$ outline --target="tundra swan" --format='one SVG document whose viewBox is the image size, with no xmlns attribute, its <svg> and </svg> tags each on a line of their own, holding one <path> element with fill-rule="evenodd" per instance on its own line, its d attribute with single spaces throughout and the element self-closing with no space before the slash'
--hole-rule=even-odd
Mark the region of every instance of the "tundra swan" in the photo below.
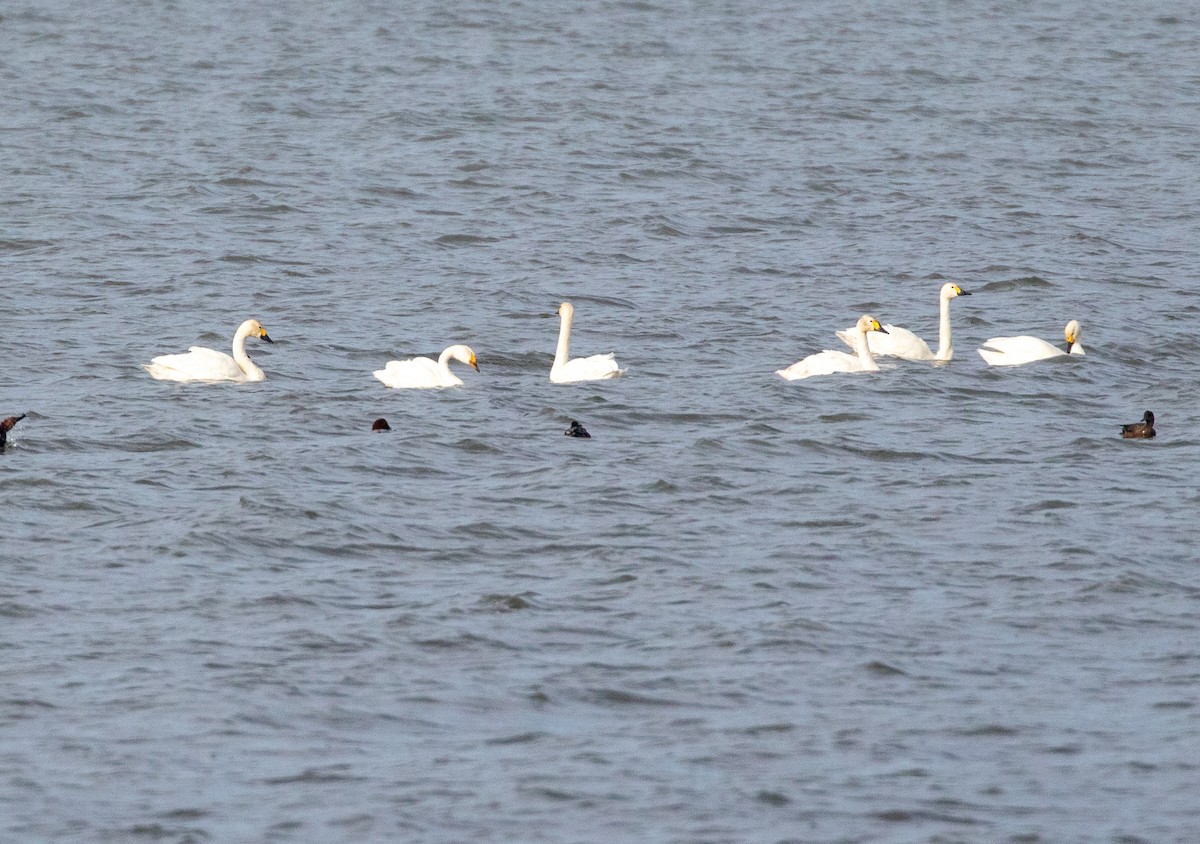
<svg viewBox="0 0 1200 844">
<path fill-rule="evenodd" d="M 908 329 L 887 324 L 882 327 L 886 333 L 873 332 L 866 334 L 869 351 L 876 356 L 892 356 L 910 360 L 933 361 L 950 361 L 953 355 L 949 305 L 952 298 L 972 295 L 954 283 L 946 283 L 941 288 L 939 296 L 940 306 L 939 345 L 936 354 L 932 351 L 926 341 Z M 836 332 L 839 338 L 853 349 L 853 329 Z"/>
<path fill-rule="evenodd" d="M 872 315 L 863 315 L 850 331 L 853 347 L 857 354 L 853 355 L 841 351 L 827 350 L 809 356 L 785 369 L 777 370 L 776 374 L 789 381 L 815 376 L 844 372 L 860 372 L 875 371 L 879 369 L 872 356 L 867 344 L 867 332 L 887 332 Z"/>
<path fill-rule="evenodd" d="M 993 366 L 1012 366 L 1050 358 L 1064 356 L 1069 353 L 1048 342 L 1033 336 L 1022 335 L 1010 337 L 999 337 L 988 339 L 978 351 L 987 364 Z M 1070 354 L 1083 356 L 1085 352 L 1079 341 L 1081 330 L 1078 321 L 1072 320 L 1065 326 L 1064 335 Z"/>
<path fill-rule="evenodd" d="M 256 382 L 264 380 L 265 374 L 245 353 L 245 339 L 250 336 L 258 337 L 269 343 L 273 342 L 257 320 L 249 319 L 241 324 L 234 336 L 232 346 L 233 356 L 204 347 L 193 346 L 185 353 L 153 357 L 151 363 L 142 365 L 153 379 L 187 382 L 192 381 L 210 381 Z"/>
<path fill-rule="evenodd" d="M 479 370 L 475 354 L 467 345 L 455 344 L 444 349 L 437 361 L 424 357 L 418 357 L 406 360 L 394 360 L 387 363 L 384 369 L 374 371 L 374 376 L 388 387 L 420 389 L 450 387 L 460 385 L 464 382 L 449 370 L 449 361 L 453 359 L 469 365 L 477 371 Z"/>
<path fill-rule="evenodd" d="M 558 310 L 561 321 L 559 337 L 555 357 L 550 373 L 550 382 L 555 383 L 568 383 L 612 378 L 623 374 L 625 370 L 620 369 L 614 358 L 614 354 L 598 354 L 583 358 L 569 359 L 569 340 L 574 311 L 573 305 L 568 302 L 562 302 Z"/>
</svg>

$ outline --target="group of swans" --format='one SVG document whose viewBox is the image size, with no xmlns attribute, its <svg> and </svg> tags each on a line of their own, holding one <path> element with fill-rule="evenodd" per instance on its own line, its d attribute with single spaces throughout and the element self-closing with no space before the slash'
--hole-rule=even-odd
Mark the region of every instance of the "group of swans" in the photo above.
<svg viewBox="0 0 1200 844">
<path fill-rule="evenodd" d="M 272 342 L 266 331 L 257 320 L 249 319 L 241 324 L 233 338 L 232 356 L 204 347 L 192 346 L 187 353 L 157 356 L 143 366 L 153 379 L 185 382 L 255 382 L 264 380 L 265 374 L 249 357 L 245 350 L 246 339 L 251 336 Z M 478 372 L 479 368 L 475 354 L 469 346 L 456 344 L 446 348 L 436 361 L 426 357 L 388 361 L 384 368 L 373 372 L 374 377 L 390 388 L 423 389 L 451 387 L 463 384 L 462 380 L 449 369 L 449 362 L 454 360 L 467 364 Z M 607 379 L 623 374 L 612 353 L 569 359 L 569 340 L 575 307 L 569 302 L 562 302 L 558 310 L 561 322 L 556 352 L 550 374 L 550 382 L 558 384 Z"/>
<path fill-rule="evenodd" d="M 953 358 L 950 312 L 950 299 L 972 295 L 953 282 L 942 285 L 939 295 L 940 312 L 938 349 L 935 353 L 923 339 L 907 329 L 889 324 L 882 326 L 874 316 L 864 314 L 853 327 L 835 333 L 854 353 L 825 349 L 775 373 L 789 381 L 836 373 L 878 371 L 875 356 L 890 356 L 908 360 L 944 362 Z M 220 382 L 254 382 L 264 380 L 264 372 L 246 355 L 245 340 L 251 336 L 272 342 L 259 321 L 250 318 L 241 324 L 233 338 L 232 356 L 204 347 L 192 346 L 187 353 L 157 356 L 143 367 L 157 380 Z M 446 348 L 436 361 L 427 357 L 390 361 L 372 375 L 387 387 L 405 389 L 451 388 L 464 382 L 450 370 L 450 360 L 458 361 L 480 371 L 476 356 L 471 347 L 457 343 Z M 994 337 L 977 350 L 988 366 L 1013 366 L 1054 357 L 1085 354 L 1079 340 L 1080 324 L 1074 319 L 1065 326 L 1066 351 L 1034 336 Z M 569 302 L 562 302 L 558 310 L 561 323 L 557 346 L 549 377 L 552 383 L 559 384 L 608 379 L 624 374 L 611 353 L 571 359 L 568 350 L 575 307 Z"/>
<path fill-rule="evenodd" d="M 971 295 L 955 283 L 947 283 L 942 286 L 939 296 L 940 312 L 938 349 L 936 354 L 923 339 L 907 329 L 889 324 L 882 325 L 871 315 L 863 315 L 852 328 L 836 332 L 836 336 L 853 349 L 854 354 L 833 350 L 827 350 L 811 355 L 784 369 L 776 370 L 776 374 L 789 381 L 833 373 L 879 371 L 875 356 L 890 356 L 908 360 L 942 362 L 951 360 L 953 356 L 949 303 L 952 298 Z M 998 337 L 989 339 L 977 351 L 989 366 L 1013 366 L 1060 356 L 1085 354 L 1079 341 L 1080 329 L 1078 321 L 1071 319 L 1064 331 L 1067 347 L 1065 351 L 1039 338 L 1030 336 Z"/>
</svg>

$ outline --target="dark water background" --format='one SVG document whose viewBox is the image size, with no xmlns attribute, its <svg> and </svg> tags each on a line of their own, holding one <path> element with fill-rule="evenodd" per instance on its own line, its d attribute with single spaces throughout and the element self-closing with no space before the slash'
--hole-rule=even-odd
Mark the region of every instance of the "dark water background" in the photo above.
<svg viewBox="0 0 1200 844">
<path fill-rule="evenodd" d="M 28 412 L 0 461 L 0 839 L 17 842 L 453 841 L 1190 842 L 1200 838 L 1200 615 L 1197 379 L 1200 15 L 1191 3 L 861 2 L 70 3 L 54 1 L 0 9 L 0 414 Z M 936 340 L 936 292 L 950 278 L 976 295 L 953 302 L 956 356 L 949 366 L 893 365 L 876 374 L 784 384 L 772 371 L 825 347 L 864 310 Z M 277 343 L 250 347 L 268 379 L 259 385 L 178 385 L 152 381 L 137 365 L 196 343 L 222 348 L 245 317 L 260 318 Z M 390 358 L 435 353 L 453 341 L 472 344 L 482 368 L 452 392 L 387 391 L 369 374 Z M 1058 337 L 1067 319 L 1081 320 L 1087 359 L 988 371 L 973 349 L 996 333 Z M 560 300 L 576 303 L 575 353 L 616 352 L 627 378 L 565 387 L 547 382 Z M 1151 407 L 1160 419 L 1157 441 L 1123 442 L 1116 431 Z M 590 442 L 561 436 L 572 417 L 592 430 Z M 378 415 L 396 430 L 368 433 Z"/>
</svg>

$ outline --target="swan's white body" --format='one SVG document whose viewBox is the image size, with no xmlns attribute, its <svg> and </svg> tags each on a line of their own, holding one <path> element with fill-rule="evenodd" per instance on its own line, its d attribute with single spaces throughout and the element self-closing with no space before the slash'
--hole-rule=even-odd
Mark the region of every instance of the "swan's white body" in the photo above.
<svg viewBox="0 0 1200 844">
<path fill-rule="evenodd" d="M 449 360 L 454 359 L 469 365 L 478 372 L 478 365 L 474 352 L 467 346 L 459 344 L 447 347 L 435 361 L 427 357 L 417 357 L 412 359 L 388 361 L 384 369 L 374 371 L 373 375 L 388 387 L 397 388 L 423 389 L 459 386 L 464 382 L 449 370 Z"/>
<path fill-rule="evenodd" d="M 1069 348 L 1069 352 L 1037 337 L 1029 336 L 998 337 L 987 340 L 977 351 L 989 366 L 1013 366 L 1040 360 L 1071 355 L 1086 355 L 1079 339 L 1081 330 L 1078 321 L 1072 320 L 1064 328 L 1064 337 Z"/>
<path fill-rule="evenodd" d="M 893 356 L 909 360 L 932 361 L 950 361 L 953 355 L 950 315 L 950 299 L 971 294 L 962 290 L 957 284 L 947 283 L 942 286 L 939 296 L 940 307 L 939 344 L 937 352 L 932 351 L 927 342 L 910 330 L 889 324 L 882 326 L 886 333 L 872 332 L 867 335 L 868 348 L 874 356 Z M 837 332 L 837 336 L 853 349 L 853 328 Z"/>
<path fill-rule="evenodd" d="M 848 331 L 852 347 L 857 351 L 854 355 L 835 350 L 826 350 L 809 356 L 785 369 L 777 370 L 776 374 L 789 381 L 815 376 L 846 372 L 859 372 L 878 371 L 879 367 L 874 360 L 868 347 L 867 332 L 881 332 L 886 331 L 875 318 L 869 315 L 863 315 L 857 322 L 853 328 Z"/>
<path fill-rule="evenodd" d="M 573 305 L 568 302 L 562 302 L 558 311 L 561 321 L 559 337 L 555 357 L 550 373 L 550 382 L 555 383 L 566 383 L 613 378 L 623 374 L 624 370 L 619 368 L 612 353 L 594 355 L 583 358 L 569 359 L 569 339 L 574 310 Z"/>
<path fill-rule="evenodd" d="M 149 364 L 142 365 L 153 379 L 185 382 L 194 381 L 219 382 L 257 382 L 265 379 L 265 373 L 245 353 L 245 339 L 251 335 L 273 343 L 264 328 L 255 319 L 248 319 L 241 324 L 234 336 L 232 346 L 232 356 L 209 348 L 194 346 L 186 353 L 156 356 Z"/>
</svg>

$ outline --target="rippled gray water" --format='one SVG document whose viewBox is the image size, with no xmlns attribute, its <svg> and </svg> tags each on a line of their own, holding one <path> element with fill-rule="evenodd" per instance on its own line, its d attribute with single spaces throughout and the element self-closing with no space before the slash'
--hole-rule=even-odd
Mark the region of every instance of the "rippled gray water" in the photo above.
<svg viewBox="0 0 1200 844">
<path fill-rule="evenodd" d="M 29 412 L 0 458 L 1 548 L 0 837 L 7 841 L 804 841 L 1194 841 L 1200 838 L 1200 580 L 1197 576 L 1197 247 L 1200 20 L 1193 5 L 1166 3 L 455 3 L 49 3 L 6 6 L 0 19 L 0 286 L 4 294 L 0 415 Z M 935 339 L 937 288 L 951 278 L 975 294 L 953 302 L 956 355 L 950 365 L 892 364 L 875 374 L 785 383 L 772 372 L 825 347 L 864 310 Z M 222 348 L 245 317 L 260 318 L 276 342 L 250 345 L 268 380 L 247 386 L 153 382 L 138 364 L 197 343 Z M 387 391 L 369 374 L 390 358 L 435 353 L 453 341 L 472 344 L 482 369 L 453 391 Z M 997 333 L 1059 337 L 1068 318 L 1081 320 L 1087 358 L 988 371 L 973 349 Z M 562 299 L 576 303 L 575 353 L 616 352 L 627 378 L 557 387 L 547 381 Z M 1122 442 L 1117 429 L 1151 407 L 1160 419 L 1157 441 Z M 593 440 L 563 437 L 570 419 L 583 421 Z"/>
</svg>

